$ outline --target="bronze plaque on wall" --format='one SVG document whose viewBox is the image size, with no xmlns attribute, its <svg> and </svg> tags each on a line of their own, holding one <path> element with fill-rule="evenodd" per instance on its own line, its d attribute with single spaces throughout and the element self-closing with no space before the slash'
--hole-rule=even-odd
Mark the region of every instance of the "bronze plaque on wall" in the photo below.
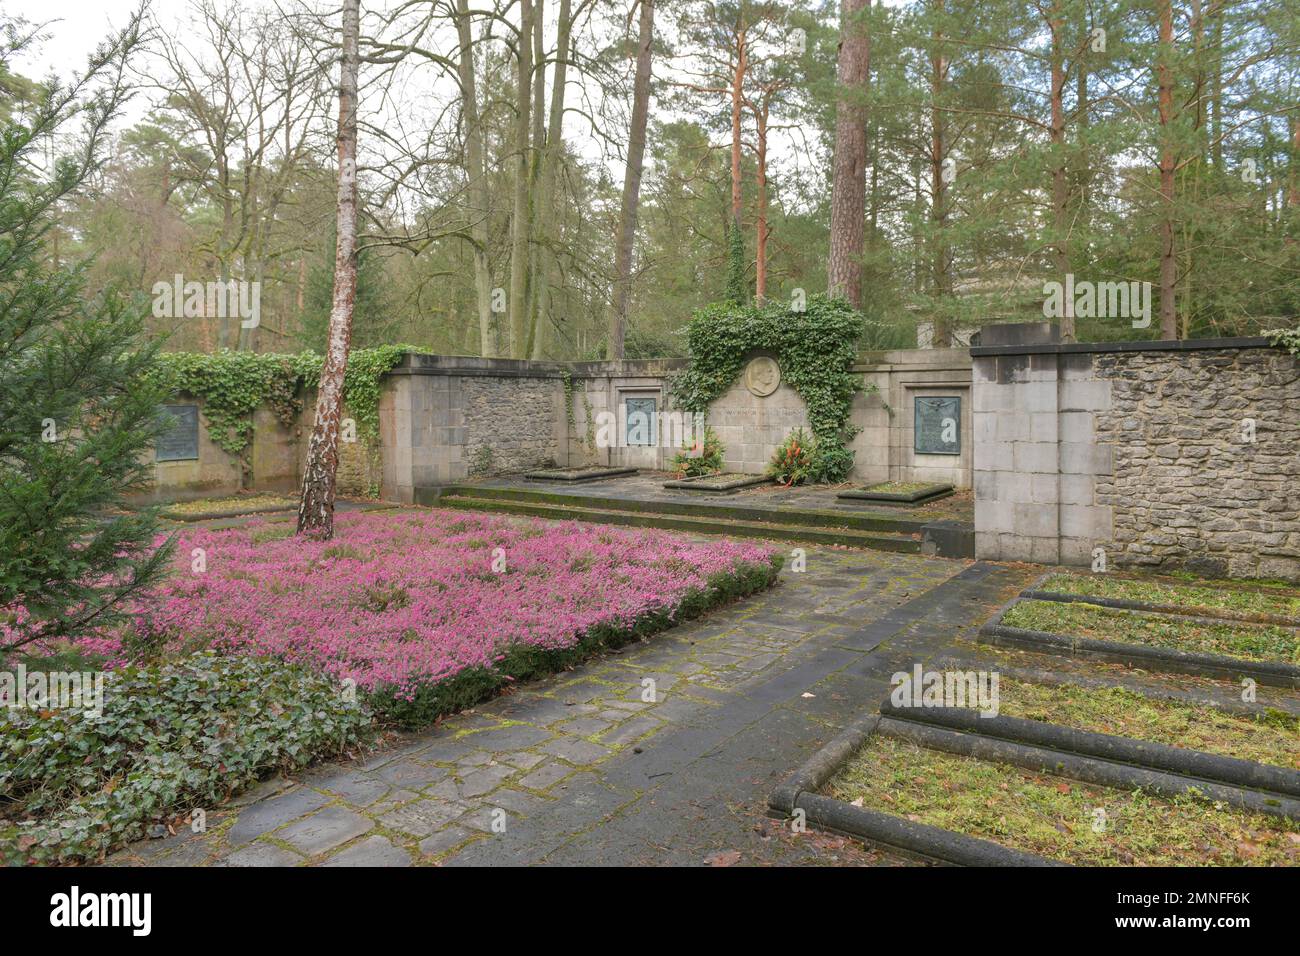
<svg viewBox="0 0 1300 956">
<path fill-rule="evenodd" d="M 929 397 L 915 396 L 914 401 L 914 452 L 921 454 L 960 455 L 961 449 L 960 432 L 961 428 L 961 400 L 960 396 L 944 397 Z"/>
<path fill-rule="evenodd" d="M 156 461 L 198 460 L 198 434 L 198 405 L 187 405 L 162 405 L 161 410 L 165 416 L 164 431 L 159 437 L 156 446 Z"/>
</svg>

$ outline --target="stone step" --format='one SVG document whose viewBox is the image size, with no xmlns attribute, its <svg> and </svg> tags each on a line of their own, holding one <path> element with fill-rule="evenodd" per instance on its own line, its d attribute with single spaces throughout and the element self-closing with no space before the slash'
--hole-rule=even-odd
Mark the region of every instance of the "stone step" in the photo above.
<svg viewBox="0 0 1300 956">
<path fill-rule="evenodd" d="M 706 517 L 716 520 L 734 520 L 814 527 L 845 528 L 866 531 L 881 531 L 893 534 L 919 534 L 930 521 L 871 512 L 761 507 L 719 502 L 715 499 L 687 500 L 659 500 L 602 496 L 508 487 L 460 485 L 440 488 L 416 488 L 416 504 L 435 505 L 439 495 L 514 501 L 613 511 Z"/>
<path fill-rule="evenodd" d="M 456 509 L 518 514 L 561 520 L 579 520 L 636 527 L 650 527 L 691 532 L 807 542 L 907 553 L 921 553 L 922 547 L 920 532 L 876 533 L 853 528 L 837 528 L 771 521 L 741 520 L 711 513 L 692 515 L 598 507 L 581 498 L 581 503 L 561 504 L 522 500 L 512 497 L 482 497 L 444 491 L 433 504 Z M 766 517 L 777 517 L 777 512 L 762 512 Z"/>
</svg>

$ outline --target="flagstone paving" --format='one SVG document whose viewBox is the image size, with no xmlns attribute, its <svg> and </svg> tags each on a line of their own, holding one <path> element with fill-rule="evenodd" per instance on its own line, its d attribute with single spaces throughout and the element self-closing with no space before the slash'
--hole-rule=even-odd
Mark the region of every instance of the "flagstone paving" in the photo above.
<svg viewBox="0 0 1300 956">
<path fill-rule="evenodd" d="M 1036 569 L 875 552 L 809 548 L 805 573 L 786 569 L 777 588 L 560 675 L 525 686 L 357 761 L 322 765 L 288 780 L 268 781 L 230 807 L 206 812 L 207 831 L 135 844 L 109 861 L 118 865 L 349 866 L 564 864 L 898 863 L 902 861 L 822 833 L 796 833 L 764 815 L 768 792 L 859 712 L 885 696 L 891 674 L 938 655 L 1031 579 Z"/>
</svg>

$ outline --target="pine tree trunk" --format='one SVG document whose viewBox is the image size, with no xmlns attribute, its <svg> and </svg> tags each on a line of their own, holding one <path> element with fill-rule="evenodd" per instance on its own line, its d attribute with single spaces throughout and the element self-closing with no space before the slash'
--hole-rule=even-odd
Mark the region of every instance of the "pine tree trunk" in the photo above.
<svg viewBox="0 0 1300 956">
<path fill-rule="evenodd" d="M 744 83 L 747 72 L 746 28 L 738 13 L 735 37 L 736 41 L 736 58 L 731 87 L 731 116 L 732 132 L 731 155 L 731 202 L 732 228 L 739 232 L 742 228 L 742 190 L 741 177 L 742 155 L 742 112 L 744 93 Z"/>
<path fill-rule="evenodd" d="M 930 173 L 932 197 L 931 222 L 933 233 L 932 263 L 933 275 L 933 290 L 937 300 L 950 297 L 952 291 L 950 255 L 944 233 L 947 219 L 947 202 L 944 169 L 947 148 L 946 139 L 946 121 L 940 105 L 943 98 L 948 65 L 944 51 L 944 36 L 941 30 L 935 30 L 932 36 L 931 73 L 931 130 Z M 952 331 L 950 319 L 940 311 L 935 313 L 933 347 L 946 348 L 952 345 Z M 944 10 L 943 0 L 937 0 L 936 9 L 941 15 Z"/>
<path fill-rule="evenodd" d="M 870 37 L 864 20 L 870 14 L 870 0 L 843 0 L 837 74 L 839 96 L 837 100 L 831 208 L 830 245 L 828 260 L 828 295 L 843 297 L 856 308 L 862 307 L 862 270 L 863 266 L 867 144 L 867 108 L 863 98 L 869 81 Z"/>
<path fill-rule="evenodd" d="M 468 0 L 457 0 L 457 26 L 459 46 L 458 74 L 461 88 L 465 131 L 467 175 L 469 196 L 470 236 L 472 242 L 480 354 L 485 357 L 494 356 L 496 349 L 491 305 L 492 277 L 487 253 L 489 204 L 483 157 L 483 139 L 481 122 L 477 104 L 476 79 L 472 42 L 471 21 Z"/>
<path fill-rule="evenodd" d="M 1052 182 L 1053 225 L 1055 233 L 1055 256 L 1058 281 L 1064 283 L 1070 270 L 1069 241 L 1067 237 L 1069 226 L 1069 190 L 1067 176 L 1065 133 L 1064 89 L 1066 80 L 1062 37 L 1064 23 L 1059 0 L 1053 4 L 1048 23 L 1051 38 L 1050 59 L 1050 139 L 1053 152 Z M 1061 340 L 1072 343 L 1075 339 L 1074 302 L 1066 296 L 1059 325 Z"/>
<path fill-rule="evenodd" d="M 333 295 L 326 352 L 318 389 L 315 417 L 306 460 L 297 528 L 298 532 L 326 539 L 332 537 L 340 422 L 343 400 L 343 383 L 348 359 L 357 276 L 357 93 L 359 66 L 359 0 L 343 0 L 341 73 L 339 86 L 337 236 Z"/>
<path fill-rule="evenodd" d="M 525 358 L 528 305 L 528 271 L 530 260 L 530 203 L 529 199 L 531 114 L 532 42 L 533 16 L 531 0 L 521 0 L 521 20 L 517 46 L 515 141 L 516 153 L 513 205 L 509 312 L 510 316 L 509 345 L 511 358 Z"/>
<path fill-rule="evenodd" d="M 1159 42 L 1157 74 L 1160 135 L 1159 185 L 1161 209 L 1160 234 L 1161 248 L 1159 266 L 1161 339 L 1172 340 L 1178 338 L 1176 301 L 1177 271 L 1174 214 L 1176 159 L 1173 144 L 1173 21 L 1172 0 L 1158 0 Z"/>
<path fill-rule="evenodd" d="M 608 320 L 606 359 L 620 362 L 624 356 L 624 343 L 630 295 L 634 247 L 643 165 L 650 94 L 651 54 L 653 35 L 654 0 L 640 0 L 641 5 L 638 30 L 637 59 L 633 91 L 633 106 L 623 189 L 619 236 L 616 253 L 614 294 Z"/>
<path fill-rule="evenodd" d="M 767 157 L 767 139 L 769 107 L 766 99 L 756 114 L 756 206 L 756 281 L 755 300 L 758 305 L 762 305 L 765 299 L 767 276 L 767 255 L 768 223 L 767 218 L 768 196 L 766 161 Z"/>
</svg>

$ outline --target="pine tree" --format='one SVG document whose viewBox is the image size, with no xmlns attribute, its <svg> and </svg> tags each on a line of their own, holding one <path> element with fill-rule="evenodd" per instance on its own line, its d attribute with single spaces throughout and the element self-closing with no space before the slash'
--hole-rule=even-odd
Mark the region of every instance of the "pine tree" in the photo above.
<svg viewBox="0 0 1300 956">
<path fill-rule="evenodd" d="M 86 74 L 66 86 L 46 86 L 30 109 L 0 124 L 0 653 L 47 640 L 83 635 L 121 620 L 123 601 L 155 581 L 167 565 L 170 546 L 155 547 L 159 527 L 153 511 L 120 512 L 123 497 L 150 477 L 148 450 L 166 423 L 158 413 L 167 388 L 156 370 L 156 347 L 144 338 L 145 305 L 110 294 L 89 298 L 85 295 L 85 264 L 55 264 L 46 245 L 57 204 L 72 194 L 96 168 L 104 128 L 122 102 L 123 88 L 113 80 L 139 39 L 138 18 L 96 53 Z M 44 145 L 74 119 L 81 119 L 86 131 L 75 153 L 58 160 L 49 176 L 39 172 Z"/>
<path fill-rule="evenodd" d="M 750 295 L 747 274 L 747 267 L 743 234 L 733 223 L 728 230 L 728 258 L 725 297 L 726 302 L 736 305 L 745 305 L 749 303 Z"/>
</svg>

